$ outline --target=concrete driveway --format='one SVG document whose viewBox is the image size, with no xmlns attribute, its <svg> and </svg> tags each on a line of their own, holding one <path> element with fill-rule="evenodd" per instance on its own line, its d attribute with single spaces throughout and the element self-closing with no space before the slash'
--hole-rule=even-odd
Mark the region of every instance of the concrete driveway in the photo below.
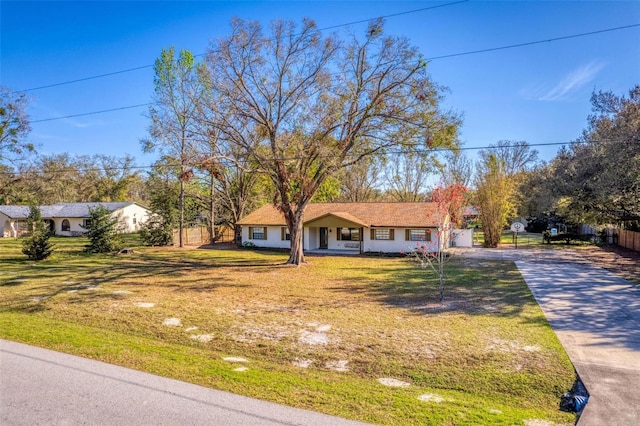
<svg viewBox="0 0 640 426">
<path fill-rule="evenodd" d="M 601 268 L 594 266 L 574 252 L 539 249 L 474 249 L 465 250 L 461 255 L 473 258 L 487 258 L 514 261 L 565 349 L 590 395 L 589 400 L 578 422 L 580 426 L 602 425 L 617 426 L 640 425 L 640 288 L 633 284 Z"/>
<path fill-rule="evenodd" d="M 0 340 L 0 425 L 18 425 L 214 425 L 218 426 L 243 425 L 297 425 L 320 426 L 329 425 L 346 426 L 363 424 L 335 417 L 249 398 L 161 377 L 96 361 L 12 342 Z"/>
</svg>

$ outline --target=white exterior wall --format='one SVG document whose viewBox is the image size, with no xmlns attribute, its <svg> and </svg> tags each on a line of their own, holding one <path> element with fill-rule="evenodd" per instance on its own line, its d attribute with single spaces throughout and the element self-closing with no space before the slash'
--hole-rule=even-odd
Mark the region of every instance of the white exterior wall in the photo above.
<svg viewBox="0 0 640 426">
<path fill-rule="evenodd" d="M 148 210 L 136 204 L 132 204 L 123 208 L 113 212 L 112 217 L 117 217 L 119 220 L 124 232 L 129 233 L 138 231 L 143 223 L 147 221 L 149 214 Z"/>
<path fill-rule="evenodd" d="M 405 241 L 405 228 L 394 228 L 394 240 L 371 240 L 370 228 L 362 228 L 362 233 L 364 237 L 363 241 L 343 241 L 337 239 L 337 227 L 327 227 L 329 231 L 328 236 L 328 250 L 345 250 L 359 252 L 361 243 L 363 252 L 373 252 L 396 253 L 414 250 L 419 243 L 420 246 L 427 245 L 430 251 L 438 251 L 438 238 L 436 229 L 432 229 L 431 236 L 431 241 L 427 242 L 411 241 Z M 267 226 L 267 240 L 255 240 L 249 238 L 249 230 L 250 226 L 242 225 L 242 242 L 252 242 L 256 247 L 290 249 L 290 241 L 281 239 L 281 226 Z M 315 250 L 319 248 L 320 241 L 319 237 L 320 227 L 304 227 L 303 250 Z"/>
<path fill-rule="evenodd" d="M 319 230 L 316 228 L 303 227 L 303 250 L 307 250 L 319 247 Z"/>
<path fill-rule="evenodd" d="M 85 233 L 86 229 L 81 226 L 84 222 L 84 218 L 54 218 L 55 226 L 55 234 L 63 236 L 73 236 Z M 65 219 L 69 221 L 70 229 L 69 231 L 62 231 L 62 224 Z"/>
<path fill-rule="evenodd" d="M 450 239 L 451 247 L 473 247 L 473 235 L 474 229 L 455 229 L 451 231 L 451 235 Z"/>
<path fill-rule="evenodd" d="M 256 247 L 273 248 L 290 248 L 290 241 L 281 239 L 281 226 L 267 226 L 267 239 L 263 240 L 251 239 L 249 234 L 249 230 L 250 226 L 244 225 L 242 227 L 242 243 L 249 242 L 253 243 Z"/>
<path fill-rule="evenodd" d="M 13 235 L 13 231 L 11 228 L 11 224 L 12 220 L 8 218 L 9 217 L 2 213 L 0 213 L 0 236 L 7 237 L 12 237 Z"/>
<path fill-rule="evenodd" d="M 410 251 L 415 249 L 419 242 L 421 246 L 426 244 L 429 248 L 429 251 L 437 251 L 438 247 L 438 239 L 436 230 L 432 230 L 431 235 L 431 241 L 427 242 L 413 241 L 409 241 L 405 240 L 405 232 L 406 228 L 394 228 L 394 240 L 371 240 L 371 233 L 369 229 L 366 229 L 364 243 L 365 251 L 391 253 L 397 253 Z"/>
</svg>

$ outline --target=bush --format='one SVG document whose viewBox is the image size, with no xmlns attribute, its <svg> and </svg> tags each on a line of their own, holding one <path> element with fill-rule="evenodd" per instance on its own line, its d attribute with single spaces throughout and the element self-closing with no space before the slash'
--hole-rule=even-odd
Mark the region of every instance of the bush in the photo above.
<svg viewBox="0 0 640 426">
<path fill-rule="evenodd" d="M 161 216 L 154 214 L 148 220 L 140 229 L 140 236 L 144 244 L 150 246 L 165 246 L 173 244 L 173 227 L 171 223 L 163 219 Z"/>
<path fill-rule="evenodd" d="M 85 229 L 87 229 L 86 235 L 89 239 L 89 243 L 85 247 L 85 252 L 94 253 L 106 253 L 116 251 L 120 249 L 122 244 L 120 237 L 120 228 L 118 219 L 111 217 L 111 212 L 103 206 L 90 209 L 90 218 Z"/>
<path fill-rule="evenodd" d="M 49 241 L 51 234 L 45 227 L 44 221 L 42 220 L 41 213 L 38 207 L 31 206 L 29 215 L 27 219 L 27 228 L 29 232 L 26 239 L 22 242 L 22 253 L 26 255 L 31 260 L 43 260 L 47 258 L 53 253 L 54 247 Z"/>
</svg>

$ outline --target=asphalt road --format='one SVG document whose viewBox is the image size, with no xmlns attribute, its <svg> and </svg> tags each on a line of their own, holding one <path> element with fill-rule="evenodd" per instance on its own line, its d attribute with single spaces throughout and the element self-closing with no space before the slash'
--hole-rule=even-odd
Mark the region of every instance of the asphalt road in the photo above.
<svg viewBox="0 0 640 426">
<path fill-rule="evenodd" d="M 297 425 L 318 426 L 322 425 L 351 426 L 363 424 L 335 417 L 240 396 L 87 359 L 12 342 L 0 340 L 0 424 L 4 426 L 19 425 L 211 425 L 221 426 L 242 425 Z"/>
</svg>

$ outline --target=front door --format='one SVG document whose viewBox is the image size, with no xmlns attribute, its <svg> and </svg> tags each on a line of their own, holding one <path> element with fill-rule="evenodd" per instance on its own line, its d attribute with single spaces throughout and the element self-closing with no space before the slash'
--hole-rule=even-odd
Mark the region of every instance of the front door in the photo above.
<svg viewBox="0 0 640 426">
<path fill-rule="evenodd" d="M 319 228 L 320 234 L 320 243 L 319 248 L 322 249 L 327 249 L 328 247 L 328 228 L 324 227 L 320 227 L 322 228 Z"/>
</svg>

